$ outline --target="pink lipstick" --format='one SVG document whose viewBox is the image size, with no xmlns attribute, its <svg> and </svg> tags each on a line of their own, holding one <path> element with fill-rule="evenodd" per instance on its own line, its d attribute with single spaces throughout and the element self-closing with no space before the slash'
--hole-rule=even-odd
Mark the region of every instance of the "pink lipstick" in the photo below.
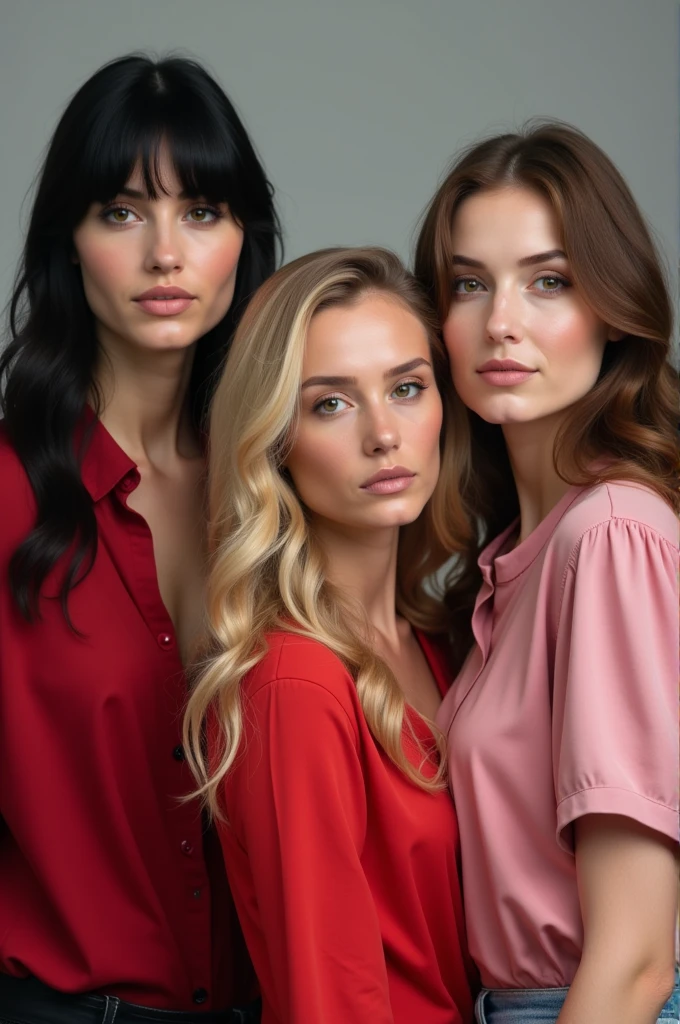
<svg viewBox="0 0 680 1024">
<path fill-rule="evenodd" d="M 155 286 L 136 297 L 134 301 L 138 303 L 146 312 L 156 316 L 170 316 L 179 314 L 188 309 L 195 297 L 183 289 L 173 286 Z"/>
<path fill-rule="evenodd" d="M 537 371 L 511 359 L 500 360 L 492 359 L 483 364 L 476 372 L 482 377 L 487 384 L 498 387 L 511 386 L 523 383 L 533 376 Z"/>
<path fill-rule="evenodd" d="M 374 494 L 388 495 L 398 493 L 408 488 L 416 474 L 402 466 L 396 466 L 389 468 L 384 468 L 372 476 L 361 485 L 361 489 Z"/>
</svg>

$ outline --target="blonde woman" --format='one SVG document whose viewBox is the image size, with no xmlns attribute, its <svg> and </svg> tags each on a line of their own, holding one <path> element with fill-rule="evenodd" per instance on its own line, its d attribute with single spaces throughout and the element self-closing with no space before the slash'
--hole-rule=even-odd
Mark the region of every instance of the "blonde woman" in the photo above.
<svg viewBox="0 0 680 1024">
<path fill-rule="evenodd" d="M 451 525 L 461 521 L 450 413 L 439 389 L 446 388 L 447 368 L 431 309 L 397 257 L 379 248 L 320 251 L 289 264 L 260 289 L 244 317 L 217 390 L 211 418 L 210 503 L 212 563 L 208 603 L 211 647 L 187 709 L 186 740 L 203 795 L 219 822 L 222 846 L 242 926 L 262 986 L 265 1024 L 413 1024 L 461 1024 L 473 1016 L 458 874 L 458 831 L 453 803 L 445 790 L 442 740 L 432 724 L 450 678 L 444 651 L 429 634 L 439 632 L 446 616 L 422 583 L 462 542 Z M 207 718 L 208 764 L 201 753 Z"/>
</svg>

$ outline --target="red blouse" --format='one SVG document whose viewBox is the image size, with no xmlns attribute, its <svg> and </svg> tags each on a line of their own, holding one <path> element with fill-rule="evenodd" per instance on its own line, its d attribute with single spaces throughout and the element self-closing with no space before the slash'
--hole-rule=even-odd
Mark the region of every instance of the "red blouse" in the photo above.
<svg viewBox="0 0 680 1024">
<path fill-rule="evenodd" d="M 448 792 L 427 793 L 408 780 L 376 744 L 366 723 L 352 679 L 340 660 L 320 643 L 281 632 L 270 637 L 268 654 L 243 681 L 244 741 L 222 790 L 229 823 L 218 827 L 237 908 L 263 993 L 263 1024 L 415 1024 L 457 1024 L 472 1021 L 471 966 L 464 944 L 464 927 L 459 876 L 459 837 L 454 807 Z M 420 642 L 443 692 L 451 679 L 436 649 L 421 636 Z M 404 730 L 405 750 L 415 764 L 421 760 Z M 430 739 L 426 726 L 413 714 L 414 726 Z"/>
<path fill-rule="evenodd" d="M 144 518 L 126 507 L 127 496 L 139 484 L 138 470 L 98 422 L 81 471 L 93 501 L 100 538 L 93 571 L 72 591 L 68 604 L 79 636 L 66 626 L 56 594 L 60 565 L 47 583 L 41 621 L 28 625 L 18 613 L 8 590 L 7 569 L 11 553 L 32 527 L 36 508 L 26 475 L 0 424 L 0 848 L 0 973 L 31 976 L 66 992 L 99 991 L 148 1006 L 180 1010 L 221 1008 L 251 993 L 240 991 L 252 978 L 230 899 L 216 836 L 205 833 L 197 805 L 178 802 L 194 785 L 181 748 L 181 721 L 186 685 L 173 628 L 158 589 L 151 534 Z"/>
</svg>

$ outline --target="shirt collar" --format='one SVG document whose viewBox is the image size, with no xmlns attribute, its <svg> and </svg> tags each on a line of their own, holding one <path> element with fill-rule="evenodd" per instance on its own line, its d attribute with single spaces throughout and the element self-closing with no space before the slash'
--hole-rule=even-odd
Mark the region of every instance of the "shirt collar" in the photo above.
<svg viewBox="0 0 680 1024">
<path fill-rule="evenodd" d="M 108 494 L 129 474 L 138 470 L 136 464 L 120 447 L 102 424 L 88 404 L 76 433 L 77 451 L 85 443 L 85 448 L 81 462 L 81 474 L 84 485 L 95 503 L 99 501 Z"/>
</svg>

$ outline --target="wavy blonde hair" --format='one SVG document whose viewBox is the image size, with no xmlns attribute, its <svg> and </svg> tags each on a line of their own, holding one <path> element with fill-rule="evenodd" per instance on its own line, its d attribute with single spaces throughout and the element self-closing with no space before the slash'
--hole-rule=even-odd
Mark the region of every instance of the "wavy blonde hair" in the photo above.
<svg viewBox="0 0 680 1024">
<path fill-rule="evenodd" d="M 235 759 L 242 736 L 241 680 L 265 655 L 267 634 L 280 629 L 321 641 L 341 659 L 354 678 L 362 708 L 373 736 L 396 765 L 417 785 L 428 790 L 442 786 L 444 739 L 434 730 L 432 748 L 441 754 L 436 774 L 421 771 L 429 752 L 421 746 L 423 761 L 417 769 L 404 754 L 405 699 L 388 665 L 371 650 L 369 627 L 360 610 L 326 578 L 325 557 L 283 464 L 294 438 L 298 417 L 306 336 L 313 316 L 324 308 L 353 304 L 372 291 L 387 294 L 404 305 L 426 327 L 435 375 L 443 399 L 442 472 L 433 495 L 417 520 L 400 531 L 396 609 L 413 625 L 431 632 L 446 631 L 446 611 L 435 588 L 425 580 L 471 540 L 460 500 L 454 417 L 460 415 L 452 401 L 449 371 L 434 312 L 417 283 L 395 254 L 380 248 L 326 249 L 303 257 L 280 269 L 258 290 L 242 318 L 213 401 L 210 422 L 209 490 L 209 546 L 212 561 L 207 586 L 207 638 L 184 720 L 184 738 L 188 761 L 199 783 L 199 792 L 211 812 L 219 816 L 218 788 Z M 212 708 L 222 731 L 218 758 L 209 766 L 204 751 L 204 722 Z"/>
</svg>

